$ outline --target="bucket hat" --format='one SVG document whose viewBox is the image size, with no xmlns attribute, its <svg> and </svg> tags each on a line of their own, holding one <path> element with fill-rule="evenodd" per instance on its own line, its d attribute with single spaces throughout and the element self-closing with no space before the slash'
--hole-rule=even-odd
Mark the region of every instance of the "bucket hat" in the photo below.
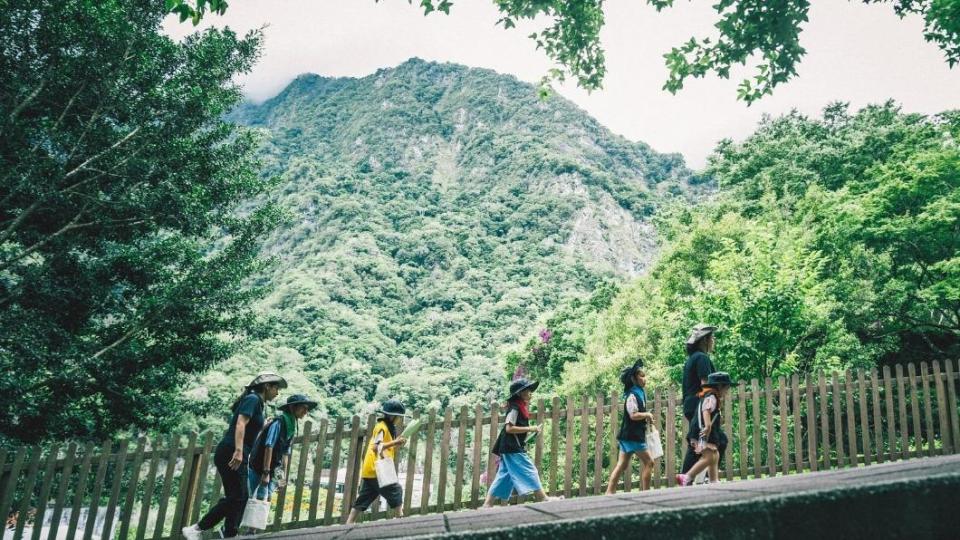
<svg viewBox="0 0 960 540">
<path fill-rule="evenodd" d="M 525 378 L 521 378 L 512 382 L 509 388 L 510 395 L 508 399 L 511 399 L 517 395 L 522 391 L 528 389 L 535 391 L 539 385 L 539 381 L 531 381 Z"/>
<path fill-rule="evenodd" d="M 381 408 L 377 410 L 378 413 L 386 415 L 410 417 L 410 415 L 405 414 L 405 407 L 399 400 L 393 399 L 389 399 L 382 404 Z"/>
<path fill-rule="evenodd" d="M 714 333 L 719 329 L 717 327 L 701 323 L 694 326 L 689 335 L 686 342 L 687 345 L 693 345 L 703 338 Z"/>
<path fill-rule="evenodd" d="M 282 377 L 273 372 L 266 371 L 258 374 L 247 386 L 247 388 L 252 388 L 261 384 L 272 383 L 277 384 L 282 389 L 287 388 L 288 384 L 286 380 Z"/>
<path fill-rule="evenodd" d="M 732 381 L 728 373 L 724 372 L 715 372 L 708 375 L 707 382 L 701 386 L 714 388 L 720 386 L 732 386 L 738 384 L 734 381 Z"/>
<path fill-rule="evenodd" d="M 316 408 L 318 404 L 316 401 L 310 400 L 305 394 L 293 394 L 287 398 L 287 402 L 277 408 L 283 410 L 288 410 L 295 405 L 306 405 L 310 411 Z"/>
</svg>

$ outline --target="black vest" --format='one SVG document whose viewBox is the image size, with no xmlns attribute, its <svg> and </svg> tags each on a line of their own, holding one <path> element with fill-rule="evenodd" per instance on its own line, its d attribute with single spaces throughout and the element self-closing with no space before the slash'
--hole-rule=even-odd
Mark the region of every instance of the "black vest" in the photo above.
<svg viewBox="0 0 960 540">
<path fill-rule="evenodd" d="M 624 441 L 645 442 L 646 420 L 632 420 L 627 410 L 627 400 L 631 394 L 635 395 L 632 390 L 625 397 L 623 405 L 623 411 L 620 428 L 617 438 Z M 638 412 L 646 412 L 645 402 L 637 396 Z"/>
<path fill-rule="evenodd" d="M 492 448 L 492 453 L 496 455 L 525 452 L 525 444 L 528 433 L 512 434 L 505 433 L 505 425 L 501 430 Z M 508 416 L 512 410 L 517 410 L 517 420 L 514 425 L 517 427 L 525 427 L 529 426 L 529 418 L 524 418 L 517 405 L 510 403 L 507 412 Z"/>
</svg>

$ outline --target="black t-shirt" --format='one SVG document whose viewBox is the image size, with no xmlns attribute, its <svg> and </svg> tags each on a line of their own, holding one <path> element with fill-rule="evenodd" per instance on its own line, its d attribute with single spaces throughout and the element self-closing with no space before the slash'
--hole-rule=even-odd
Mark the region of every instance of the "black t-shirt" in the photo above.
<svg viewBox="0 0 960 540">
<path fill-rule="evenodd" d="M 237 420 L 239 415 L 247 416 L 249 420 L 245 427 L 244 436 L 244 454 L 246 455 L 251 449 L 256 437 L 262 428 L 265 422 L 264 411 L 264 404 L 259 395 L 252 393 L 242 398 L 236 410 L 230 420 L 228 428 L 220 444 L 227 446 L 232 449 L 234 448 L 235 431 Z"/>
<path fill-rule="evenodd" d="M 682 389 L 682 396 L 685 404 L 691 397 L 695 397 L 700 391 L 702 386 L 701 380 L 707 378 L 709 374 L 715 371 L 714 365 L 712 363 L 709 356 L 701 351 L 697 351 L 690 355 L 686 361 L 683 372 Z"/>
</svg>

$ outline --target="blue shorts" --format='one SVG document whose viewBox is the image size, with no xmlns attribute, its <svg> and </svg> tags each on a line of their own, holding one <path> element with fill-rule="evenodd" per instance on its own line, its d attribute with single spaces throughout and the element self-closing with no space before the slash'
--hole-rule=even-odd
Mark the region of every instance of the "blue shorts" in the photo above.
<svg viewBox="0 0 960 540">
<path fill-rule="evenodd" d="M 647 450 L 647 446 L 645 442 L 635 441 L 630 441 L 618 440 L 620 450 L 624 453 L 629 454 Z"/>
<path fill-rule="evenodd" d="M 266 485 L 261 484 L 260 476 L 252 467 L 248 467 L 248 493 L 250 498 L 256 498 L 262 500 L 270 500 L 271 497 L 277 486 L 272 474 L 270 482 Z"/>
<path fill-rule="evenodd" d="M 539 474 L 533 462 L 525 452 L 518 453 L 505 453 L 500 456 L 500 462 L 496 477 L 490 487 L 489 492 L 492 496 L 501 499 L 509 499 L 515 490 L 518 495 L 523 496 L 542 489 Z"/>
</svg>

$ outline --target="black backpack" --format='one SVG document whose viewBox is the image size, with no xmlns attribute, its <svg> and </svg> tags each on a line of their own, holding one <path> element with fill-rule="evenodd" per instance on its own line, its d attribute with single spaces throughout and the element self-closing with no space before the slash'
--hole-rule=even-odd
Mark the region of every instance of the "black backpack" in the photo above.
<svg viewBox="0 0 960 540">
<path fill-rule="evenodd" d="M 258 434 L 253 444 L 249 457 L 248 463 L 250 467 L 260 475 L 266 470 L 263 466 L 263 460 L 265 452 L 265 448 L 263 440 L 268 430 L 274 422 L 280 422 L 280 432 L 278 435 L 278 441 L 285 441 L 287 437 L 286 427 L 282 421 L 282 415 L 276 415 L 265 422 L 264 426 Z M 276 452 L 277 448 L 275 445 L 272 460 L 275 463 L 270 463 L 270 470 L 272 470 L 282 457 L 281 453 Z"/>
</svg>

